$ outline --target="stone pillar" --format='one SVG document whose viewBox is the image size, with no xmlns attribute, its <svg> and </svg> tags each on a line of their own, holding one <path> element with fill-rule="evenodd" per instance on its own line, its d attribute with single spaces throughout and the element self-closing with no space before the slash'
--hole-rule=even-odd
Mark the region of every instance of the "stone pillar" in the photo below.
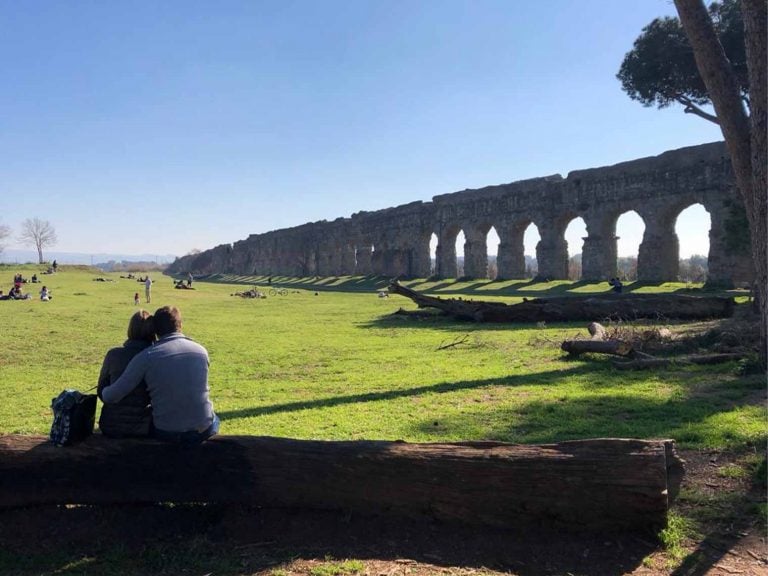
<svg viewBox="0 0 768 576">
<path fill-rule="evenodd" d="M 464 246 L 464 276 L 470 278 L 476 278 L 480 279 L 488 277 L 488 264 L 486 235 L 476 228 L 467 227 L 464 231 L 466 240 Z"/>
<path fill-rule="evenodd" d="M 413 278 L 428 278 L 431 274 L 431 259 L 429 242 L 430 236 L 415 238 L 413 244 L 408 248 L 409 254 L 407 275 Z"/>
<path fill-rule="evenodd" d="M 372 274 L 372 246 L 368 245 L 358 245 L 356 249 L 356 255 L 355 253 L 356 260 L 355 273 L 359 275 L 368 275 Z"/>
<path fill-rule="evenodd" d="M 646 224 L 643 239 L 639 247 L 638 260 L 638 281 L 654 283 L 677 281 L 679 268 L 679 241 L 674 228 L 675 218 L 667 217 L 657 218 L 647 217 L 641 214 Z"/>
<path fill-rule="evenodd" d="M 543 225 L 539 227 L 540 240 L 536 247 L 536 251 L 539 271 L 537 278 L 541 280 L 556 280 L 568 278 L 568 258 L 567 243 L 564 237 L 564 228 L 551 225 Z"/>
<path fill-rule="evenodd" d="M 515 225 L 507 227 L 501 227 L 497 229 L 500 239 L 497 258 L 498 279 L 525 279 L 524 235 L 526 227 L 522 225 Z"/>
<path fill-rule="evenodd" d="M 738 225 L 739 219 L 733 215 L 730 207 L 721 205 L 714 208 L 707 206 L 710 213 L 711 225 L 709 236 L 708 273 L 707 284 L 725 287 L 732 287 L 738 285 L 751 284 L 754 278 L 754 269 L 750 253 L 749 237 L 748 228 L 745 239 L 729 238 L 728 226 Z M 747 226 L 747 222 L 743 222 L 743 226 Z"/>
<path fill-rule="evenodd" d="M 372 274 L 377 275 L 384 275 L 384 248 L 382 244 L 377 244 L 372 252 L 371 257 L 371 268 Z"/>
<path fill-rule="evenodd" d="M 391 277 L 399 277 L 408 275 L 409 263 L 409 251 L 399 247 L 389 249 L 386 260 L 387 264 L 386 269 L 386 274 Z"/>
<path fill-rule="evenodd" d="M 455 244 L 457 232 L 452 234 L 441 234 L 438 240 L 438 244 L 436 250 L 436 274 L 441 278 L 456 278 L 458 274 Z"/>
<path fill-rule="evenodd" d="M 606 225 L 587 222 L 588 236 L 584 238 L 584 242 L 582 250 L 582 279 L 592 281 L 606 280 L 617 276 L 617 238 L 612 230 Z"/>
<path fill-rule="evenodd" d="M 341 248 L 340 259 L 340 275 L 351 275 L 355 273 L 355 252 L 354 247 L 348 244 L 344 244 Z"/>
</svg>

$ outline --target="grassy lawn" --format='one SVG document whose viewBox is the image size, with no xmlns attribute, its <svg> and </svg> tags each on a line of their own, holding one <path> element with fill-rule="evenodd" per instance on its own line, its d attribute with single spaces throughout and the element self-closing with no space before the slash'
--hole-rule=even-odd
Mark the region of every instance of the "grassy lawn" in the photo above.
<svg viewBox="0 0 768 576">
<path fill-rule="evenodd" d="M 222 420 L 222 433 L 282 436 L 309 439 L 400 439 L 417 442 L 484 440 L 536 443 L 595 437 L 674 438 L 683 449 L 744 454 L 751 450 L 753 462 L 736 459 L 723 466 L 721 483 L 752 475 L 768 433 L 764 404 L 765 375 L 741 375 L 738 363 L 632 372 L 615 370 L 605 358 L 566 359 L 558 347 L 563 339 L 586 334 L 584 323 L 540 325 L 478 325 L 437 318 L 420 320 L 390 315 L 399 308 L 416 308 L 402 296 L 376 297 L 387 281 L 375 278 L 273 279 L 273 288 L 285 287 L 288 293 L 257 300 L 230 296 L 254 284 L 268 292 L 267 278 L 219 276 L 196 282 L 194 291 L 174 290 L 171 279 L 157 274 L 149 311 L 166 304 L 178 305 L 184 317 L 185 333 L 209 349 L 211 397 Z M 366 557 L 366 573 L 391 573 L 398 564 L 376 565 L 362 544 L 353 560 L 322 560 L 323 553 L 302 548 L 312 536 L 297 536 L 301 543 L 272 549 L 268 523 L 251 549 L 230 518 L 211 508 L 172 509 L 128 511 L 87 509 L 39 511 L 44 524 L 87 522 L 108 535 L 110 528 L 122 538 L 130 528 L 115 529 L 116 519 L 144 515 L 160 540 L 117 543 L 109 537 L 69 548 L 53 544 L 32 553 L 0 548 L 0 572 L 11 574 L 166 574 L 195 573 L 323 576 L 360 573 Z M 0 351 L 0 384 L 6 396 L 0 406 L 0 433 L 47 434 L 51 423 L 50 402 L 63 388 L 86 390 L 95 385 L 105 351 L 123 342 L 129 317 L 135 312 L 134 292 L 144 293 L 140 283 L 83 267 L 63 267 L 58 274 L 39 276 L 53 293 L 53 301 L 0 301 L 0 325 L 7 327 Z M 721 530 L 718 523 L 738 508 L 723 500 L 713 509 L 713 498 L 732 494 L 703 485 L 685 487 L 669 529 L 660 539 L 669 550 L 644 559 L 643 566 L 657 565 L 664 575 L 668 566 L 685 562 L 698 541 Z M 516 302 L 525 297 L 607 291 L 607 284 L 420 280 L 405 283 L 428 293 Z M 9 288 L 15 271 L 30 277 L 39 266 L 0 266 L 0 288 Z M 629 291 L 684 292 L 701 288 L 667 283 L 660 286 L 626 286 Z M 739 515 L 753 515 L 754 504 L 738 496 Z M 222 538 L 204 531 L 209 524 L 229 535 Z M 689 331 L 693 325 L 672 325 L 672 332 Z M 701 470 L 710 470 L 709 456 L 702 456 Z M 362 528 L 353 524 L 346 542 Z M 457 547 L 457 562 L 468 562 Z M 27 290 L 36 294 L 40 286 L 28 284 Z M 383 541 L 374 534 L 373 548 Z M 292 524 L 282 531 L 295 534 Z M 461 344 L 437 350 L 461 339 Z"/>
<path fill-rule="evenodd" d="M 230 296 L 250 279 L 235 277 L 195 283 L 195 291 L 174 290 L 170 278 L 157 275 L 150 310 L 169 303 L 181 308 L 187 334 L 208 348 L 211 359 L 211 393 L 225 433 L 324 439 L 404 439 L 412 442 L 493 439 L 526 443 L 606 436 L 648 438 L 671 437 L 688 447 L 733 447 L 761 441 L 766 435 L 765 412 L 752 401 L 764 386 L 760 375 L 740 377 L 734 365 L 645 372 L 616 371 L 607 361 L 566 361 L 558 345 L 563 338 L 586 333 L 581 325 L 476 325 L 441 319 L 420 321 L 388 316 L 400 307 L 415 307 L 403 297 L 377 298 L 375 280 L 347 278 L 304 282 L 277 278 L 272 281 L 288 288 L 288 293 L 255 300 Z M 0 323 L 10 328 L 0 350 L 0 382 L 7 397 L 0 407 L 0 432 L 46 434 L 50 423 L 50 400 L 63 388 L 87 389 L 95 385 L 104 352 L 123 341 L 128 319 L 135 310 L 132 294 L 143 291 L 137 282 L 83 268 L 64 268 L 59 274 L 40 277 L 53 293 L 53 301 L 0 301 Z M 564 283 L 537 284 L 514 282 L 415 282 L 413 286 L 435 292 L 492 295 L 511 303 L 520 297 L 509 287 L 523 283 L 526 291 L 563 293 Z M 37 267 L 5 267 L 0 270 L 9 284 L 15 270 L 30 276 Z M 466 343 L 438 351 L 438 346 L 468 335 Z M 676 290 L 682 285 L 671 285 L 655 289 Z M 605 291 L 607 285 L 594 285 L 595 290 Z M 255 279 L 266 290 L 266 279 Z"/>
</svg>

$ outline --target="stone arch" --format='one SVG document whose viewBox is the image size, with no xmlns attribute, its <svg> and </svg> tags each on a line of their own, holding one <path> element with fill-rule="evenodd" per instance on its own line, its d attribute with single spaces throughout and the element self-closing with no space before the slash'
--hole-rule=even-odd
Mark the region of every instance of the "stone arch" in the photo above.
<svg viewBox="0 0 768 576">
<path fill-rule="evenodd" d="M 679 269 L 679 240 L 675 230 L 675 226 L 678 216 L 687 206 L 697 203 L 703 203 L 701 198 L 697 195 L 688 195 L 677 198 L 672 202 L 651 202 L 637 210 L 646 224 L 638 255 L 638 280 L 642 282 L 656 283 L 672 281 L 677 281 Z"/>
</svg>

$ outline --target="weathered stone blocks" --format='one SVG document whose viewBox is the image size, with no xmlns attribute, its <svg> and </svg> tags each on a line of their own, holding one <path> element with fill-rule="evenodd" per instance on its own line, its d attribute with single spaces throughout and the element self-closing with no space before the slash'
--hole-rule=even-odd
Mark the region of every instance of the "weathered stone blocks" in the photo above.
<svg viewBox="0 0 768 576">
<path fill-rule="evenodd" d="M 500 278 L 524 278 L 523 232 L 531 222 L 537 226 L 542 239 L 536 248 L 540 278 L 567 279 L 568 252 L 564 234 L 571 219 L 582 216 L 588 228 L 582 255 L 582 273 L 584 280 L 602 280 L 616 276 L 616 224 L 620 215 L 633 209 L 645 220 L 645 230 L 638 256 L 638 278 L 649 283 L 677 280 L 679 250 L 675 222 L 682 209 L 700 202 L 711 216 L 709 264 L 711 281 L 723 284 L 748 282 L 752 275 L 748 250 L 728 242 L 727 220 L 735 207 L 742 207 L 723 142 L 717 142 L 670 151 L 663 154 L 606 167 L 571 172 L 566 179 L 558 175 L 436 196 L 431 202 L 417 202 L 373 212 L 360 212 L 331 222 L 323 221 L 250 236 L 248 239 L 177 259 L 168 269 L 173 273 L 211 273 L 220 272 L 301 276 L 367 274 L 408 277 L 427 277 L 432 271 L 429 244 L 433 232 L 438 238 L 435 271 L 444 278 L 458 275 L 455 245 L 458 232 L 465 231 L 464 276 L 486 278 L 488 267 L 486 236 L 492 225 L 499 235 L 498 273 Z"/>
</svg>

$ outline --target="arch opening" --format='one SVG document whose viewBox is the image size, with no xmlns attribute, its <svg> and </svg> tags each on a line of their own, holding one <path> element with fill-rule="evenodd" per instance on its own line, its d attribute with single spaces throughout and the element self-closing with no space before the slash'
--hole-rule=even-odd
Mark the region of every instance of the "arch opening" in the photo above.
<svg viewBox="0 0 768 576">
<path fill-rule="evenodd" d="M 459 230 L 457 234 L 455 242 L 457 277 L 458 278 L 464 277 L 464 246 L 466 242 L 466 237 L 463 230 Z"/>
<path fill-rule="evenodd" d="M 585 221 L 580 217 L 576 217 L 571 220 L 566 228 L 564 235 L 566 243 L 566 247 L 568 258 L 568 279 L 574 281 L 580 280 L 582 276 L 582 255 L 584 243 L 584 239 L 587 235 L 587 230 Z"/>
<path fill-rule="evenodd" d="M 523 237 L 524 250 L 525 268 L 525 276 L 528 278 L 534 278 L 538 273 L 538 263 L 536 253 L 536 248 L 541 239 L 538 228 L 532 221 L 526 228 Z"/>
<path fill-rule="evenodd" d="M 499 245 L 501 241 L 499 236 L 494 226 L 491 226 L 486 235 L 487 270 L 487 277 L 492 280 L 496 279 L 498 275 L 498 265 L 497 261 L 499 249 Z"/>
<path fill-rule="evenodd" d="M 675 232 L 678 238 L 679 250 L 679 260 L 678 277 L 680 281 L 697 283 L 706 281 L 708 277 L 709 265 L 708 257 L 710 245 L 709 234 L 711 227 L 711 218 L 709 213 L 701 203 L 695 203 L 685 208 L 678 214 L 675 224 Z"/>
<path fill-rule="evenodd" d="M 438 238 L 437 234 L 433 232 L 429 239 L 429 247 L 430 269 L 430 276 L 434 276 L 437 271 L 437 254 Z"/>
<path fill-rule="evenodd" d="M 637 267 L 639 251 L 645 229 L 645 224 L 641 216 L 634 209 L 623 213 L 618 217 L 615 226 L 615 230 L 617 250 L 617 264 L 616 268 L 618 276 L 622 281 L 628 281 L 632 282 L 637 280 Z"/>
</svg>

